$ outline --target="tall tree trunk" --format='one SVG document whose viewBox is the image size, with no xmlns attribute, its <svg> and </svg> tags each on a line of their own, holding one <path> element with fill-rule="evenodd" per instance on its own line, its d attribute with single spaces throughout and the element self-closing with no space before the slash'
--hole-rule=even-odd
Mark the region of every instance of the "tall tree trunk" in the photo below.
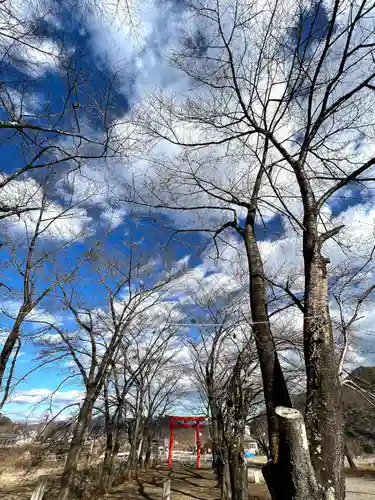
<svg viewBox="0 0 375 500">
<path fill-rule="evenodd" d="M 105 454 L 103 462 L 102 467 L 100 482 L 100 487 L 102 491 L 105 491 L 108 485 L 109 478 L 111 471 L 111 459 L 113 452 L 113 420 L 110 414 L 107 385 L 105 382 L 104 387 L 104 394 L 105 422 L 106 441 Z"/>
<path fill-rule="evenodd" d="M 152 433 L 150 432 L 148 432 L 147 438 L 147 442 L 145 456 L 144 465 L 146 469 L 150 467 L 151 463 L 152 447 L 153 449 Z"/>
<path fill-rule="evenodd" d="M 230 479 L 229 462 L 228 451 L 226 446 L 222 440 L 217 447 L 217 468 L 218 482 L 220 489 L 220 500 L 229 500 L 231 497 L 231 488 Z"/>
<path fill-rule="evenodd" d="M 159 442 L 158 442 L 154 449 L 154 453 L 152 463 L 152 467 L 157 467 L 159 464 L 159 458 L 160 454 L 159 449 Z"/>
<path fill-rule="evenodd" d="M 111 464 L 113 452 L 113 433 L 111 429 L 106 429 L 106 444 L 104 460 L 103 460 L 100 485 L 102 491 L 106 490 L 108 486 L 111 473 Z"/>
<path fill-rule="evenodd" d="M 245 394 L 241 377 L 241 373 L 243 364 L 241 354 L 239 356 L 233 371 L 226 403 L 227 408 L 226 439 L 228 449 L 229 467 L 231 487 L 231 496 L 232 500 L 248 500 L 247 464 L 244 455 L 244 443 L 245 421 L 247 415 L 248 403 L 245 399 Z"/>
<path fill-rule="evenodd" d="M 304 350 L 307 380 L 306 407 L 306 424 L 312 462 L 315 472 L 318 485 L 321 491 L 320 498 L 325 499 L 343 500 L 345 495 L 343 429 L 341 399 L 341 386 L 338 375 L 333 341 L 332 328 L 328 308 L 328 294 L 327 261 L 321 254 L 321 246 L 324 239 L 317 234 L 317 219 L 314 213 L 306 212 L 304 223 L 306 230 L 304 234 L 303 247 L 305 270 Z"/>
<path fill-rule="evenodd" d="M 223 416 L 221 410 L 219 410 L 217 422 L 218 426 L 218 439 L 216 443 L 216 469 L 218 484 L 221 493 L 220 500 L 229 500 L 231 497 L 231 489 L 230 480 L 229 463 L 228 450 L 227 443 L 225 439 L 225 434 L 224 421 Z"/>
<path fill-rule="evenodd" d="M 261 369 L 268 425 L 269 444 L 271 459 L 264 468 L 263 473 L 273 499 L 286 498 L 285 491 L 291 491 L 292 486 L 289 464 L 289 455 L 287 443 L 283 430 L 279 428 L 279 424 L 275 412 L 277 406 L 291 407 L 292 405 L 284 376 L 281 368 L 272 333 L 270 326 L 267 305 L 267 286 L 264 277 L 264 269 L 255 234 L 255 211 L 249 210 L 247 216 L 243 235 L 248 262 L 250 283 L 249 284 L 251 309 L 254 335 Z"/>
<path fill-rule="evenodd" d="M 95 400 L 95 391 L 89 391 L 81 407 L 79 414 L 77 423 L 74 430 L 63 473 L 61 480 L 59 493 L 58 494 L 58 500 L 70 500 L 71 489 L 73 485 L 84 440 L 85 433 L 91 418 L 92 410 Z"/>
<path fill-rule="evenodd" d="M 140 411 L 141 405 L 139 401 L 137 404 L 136 415 L 131 438 L 131 443 L 130 450 L 127 463 L 125 469 L 125 480 L 129 480 L 131 479 L 133 467 L 136 465 L 137 459 L 137 455 L 139 444 L 139 434 L 141 422 L 141 409 Z"/>
<path fill-rule="evenodd" d="M 217 468 L 218 458 L 217 454 L 218 444 L 220 439 L 219 432 L 219 424 L 218 420 L 219 416 L 219 410 L 215 398 L 213 385 L 212 374 L 210 370 L 206 369 L 206 384 L 208 395 L 208 405 L 210 410 L 211 416 L 211 425 L 210 425 L 212 444 L 212 467 L 218 479 L 218 473 Z"/>
<path fill-rule="evenodd" d="M 218 459 L 217 455 L 217 451 L 219 439 L 218 414 L 217 407 L 216 409 L 216 404 L 212 403 L 210 406 L 211 416 L 211 430 L 212 436 L 211 434 L 212 442 L 212 466 L 217 476 L 217 463 Z"/>
<path fill-rule="evenodd" d="M 16 319 L 12 329 L 7 338 L 4 344 L 0 354 L 0 389 L 2 388 L 3 380 L 6 369 L 8 363 L 16 343 L 19 337 L 21 325 L 27 313 L 21 312 Z"/>
<path fill-rule="evenodd" d="M 229 419 L 228 423 L 227 436 L 226 443 L 227 441 L 229 470 L 231 493 L 231 500 L 247 500 L 248 496 L 248 488 L 247 465 L 244 455 L 244 430 L 239 423 L 241 419 L 237 420 L 237 416 L 232 419 Z"/>
<path fill-rule="evenodd" d="M 107 489 L 111 487 L 113 483 L 114 477 L 115 479 L 114 474 L 116 470 L 116 459 L 118 455 L 120 448 L 120 429 L 121 428 L 117 427 L 115 437 L 114 444 L 110 461 L 109 472 L 109 476 L 107 482 Z"/>
<path fill-rule="evenodd" d="M 112 428 L 114 425 L 113 419 L 110 424 L 110 427 L 107 431 L 107 440 L 104 461 L 103 460 L 101 483 L 101 487 L 102 491 L 104 491 L 111 487 L 113 482 L 116 463 L 116 459 L 120 448 L 120 425 L 118 417 L 116 420 L 116 431 L 114 436 Z"/>
<path fill-rule="evenodd" d="M 139 469 L 143 469 L 145 465 L 145 455 L 147 447 L 147 442 L 144 437 L 142 437 L 138 446 L 138 467 Z"/>
<path fill-rule="evenodd" d="M 279 448 L 279 437 L 278 420 L 275 413 L 275 407 L 280 406 L 292 407 L 291 401 L 283 373 L 281 369 L 273 337 L 270 326 L 267 305 L 266 282 L 264 278 L 264 271 L 262 259 L 259 250 L 254 232 L 255 214 L 249 211 L 246 222 L 245 230 L 243 235 L 244 239 L 248 262 L 250 278 L 250 302 L 252 317 L 254 335 L 261 368 L 265 399 L 267 414 L 270 452 L 274 462 L 278 462 Z"/>
<path fill-rule="evenodd" d="M 247 500 L 248 496 L 248 488 L 247 465 L 243 452 L 243 447 L 238 447 L 237 443 L 232 443 L 228 445 L 229 468 L 230 479 L 231 489 L 231 500 Z"/>
</svg>

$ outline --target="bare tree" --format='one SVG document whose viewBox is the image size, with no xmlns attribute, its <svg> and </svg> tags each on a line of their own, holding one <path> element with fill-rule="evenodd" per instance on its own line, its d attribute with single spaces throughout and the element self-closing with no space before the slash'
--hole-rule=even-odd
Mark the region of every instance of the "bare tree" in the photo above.
<svg viewBox="0 0 375 500">
<path fill-rule="evenodd" d="M 110 390 L 109 377 L 115 373 L 114 368 L 122 357 L 127 376 L 135 380 L 140 375 L 136 368 L 132 373 L 131 365 L 126 362 L 130 347 L 144 330 L 145 324 L 154 329 L 155 338 L 151 332 L 143 363 L 150 363 L 154 353 L 173 335 L 168 328 L 168 306 L 162 307 L 160 312 L 147 321 L 147 315 L 160 304 L 172 282 L 172 275 L 167 273 L 155 278 L 149 286 L 145 286 L 144 281 L 152 270 L 152 264 L 137 255 L 135 247 L 126 247 L 113 253 L 110 257 L 97 246 L 87 253 L 86 262 L 97 282 L 104 292 L 109 307 L 104 309 L 101 304 L 94 308 L 90 298 L 84 299 L 79 285 L 82 278 L 77 274 L 75 282 L 60 284 L 61 302 L 75 322 L 77 328 L 73 331 L 52 323 L 47 324 L 58 336 L 56 344 L 51 347 L 51 354 L 55 354 L 56 350 L 63 349 L 69 353 L 82 380 L 85 392 L 74 429 L 60 486 L 59 499 L 66 500 L 69 496 L 74 482 L 81 450 L 96 401 L 103 390 L 105 394 Z M 125 389 L 117 388 L 117 395 L 121 401 L 129 389 L 126 377 L 123 382 Z M 142 415 L 142 399 L 138 397 L 139 411 Z M 121 419 L 123 407 L 121 405 L 116 413 Z M 161 326 L 156 327 L 157 321 L 161 321 Z M 113 462 L 113 454 L 107 459 Z"/>
<path fill-rule="evenodd" d="M 116 457 L 120 447 L 122 437 L 121 432 L 129 421 L 130 449 L 128 460 L 124 469 L 118 471 L 119 477 L 129 478 L 138 461 L 143 465 L 142 451 L 147 454 L 149 444 L 151 450 L 153 434 L 152 428 L 153 420 L 161 409 L 169 406 L 180 393 L 179 384 L 175 383 L 176 370 L 171 370 L 171 358 L 177 354 L 173 351 L 176 335 L 176 327 L 171 324 L 172 311 L 161 309 L 155 317 L 151 308 L 143 312 L 136 323 L 130 326 L 127 333 L 126 344 L 123 342 L 117 356 L 113 361 L 112 368 L 104 397 L 106 421 L 106 435 L 107 443 L 103 465 L 101 482 L 103 489 L 109 488 L 114 478 Z M 156 319 L 160 322 L 159 326 L 155 326 Z"/>
<path fill-rule="evenodd" d="M 73 57 L 67 55 L 72 47 L 65 47 L 57 35 L 53 38 L 45 28 L 55 15 L 58 19 L 59 11 L 58 5 L 42 0 L 18 3 L 6 0 L 0 4 L 0 72 L 1 76 L 0 97 L 1 118 L 0 123 L 1 143 L 12 150 L 12 157 L 8 159 L 0 178 L 0 219 L 39 209 L 30 197 L 12 196 L 19 183 L 31 178 L 38 179 L 46 171 L 54 173 L 57 181 L 68 172 L 76 171 L 91 162 L 115 156 L 129 146 L 126 140 L 121 145 L 116 134 L 116 124 L 111 111 L 111 102 L 118 77 L 118 71 L 114 70 L 101 89 L 95 87 L 95 97 L 90 98 L 90 86 L 95 85 L 91 80 L 88 68 L 76 63 Z M 45 76 L 50 69 L 61 81 L 62 93 L 56 101 L 46 94 Z M 98 120 L 95 130 L 88 125 L 88 116 L 94 111 Z M 38 93 L 43 93 L 43 102 L 39 102 Z"/>
<path fill-rule="evenodd" d="M 239 500 L 247 498 L 247 468 L 244 452 L 245 425 L 250 414 L 251 406 L 259 404 L 259 397 L 262 391 L 254 340 L 251 337 L 251 330 L 244 318 L 244 304 L 239 295 L 221 290 L 219 294 L 216 286 L 205 291 L 204 284 L 196 295 L 194 301 L 203 319 L 196 324 L 199 329 L 197 334 L 188 342 L 193 362 L 193 375 L 209 410 L 212 441 L 213 465 L 221 491 L 221 499 L 234 498 Z"/>
<path fill-rule="evenodd" d="M 68 232 L 70 217 L 79 217 L 81 213 L 78 207 L 73 205 L 60 207 L 47 200 L 45 192 L 40 195 L 41 200 L 39 211 L 30 217 L 26 214 L 12 223 L 9 218 L 7 225 L 2 228 L 3 247 L 2 251 L 9 258 L 7 272 L 11 272 L 10 278 L 4 276 L 3 288 L 4 292 L 2 313 L 11 321 L 11 327 L 0 353 L 0 386 L 2 386 L 2 398 L 0 404 L 0 409 L 5 404 L 14 385 L 14 373 L 22 342 L 29 337 L 32 341 L 32 334 L 24 337 L 22 330 L 32 323 L 38 323 L 38 308 L 42 307 L 51 294 L 62 284 L 68 282 L 74 275 L 80 265 L 67 265 L 61 270 L 59 259 L 73 242 L 77 241 L 84 235 L 85 229 Z M 55 266 L 59 271 L 56 279 L 48 279 L 42 269 L 49 266 Z M 20 286 L 14 278 L 15 274 L 19 276 L 21 281 Z M 7 303 L 11 305 L 11 310 L 7 307 Z M 61 230 L 64 225 L 66 230 Z"/>
<path fill-rule="evenodd" d="M 139 463 L 140 467 L 149 467 L 151 464 L 151 458 L 159 444 L 154 445 L 154 441 L 158 435 L 158 425 L 160 418 L 164 416 L 185 393 L 185 388 L 179 381 L 184 372 L 177 359 L 179 351 L 178 346 L 175 341 L 173 346 L 166 343 L 153 359 L 149 369 L 145 369 L 143 377 L 140 381 L 146 388 L 145 392 L 144 410 L 145 412 L 142 431 L 143 435 L 142 445 L 140 449 Z"/>
<path fill-rule="evenodd" d="M 181 156 L 169 161 L 170 169 L 161 173 L 170 196 L 161 195 L 157 203 L 137 197 L 138 202 L 178 210 L 223 210 L 234 217 L 215 227 L 202 226 L 217 236 L 226 229 L 233 228 L 241 235 L 245 246 L 250 274 L 250 298 L 253 326 L 263 378 L 272 461 L 269 465 L 269 485 L 275 499 L 283 488 L 280 483 L 289 468 L 288 447 L 274 409 L 279 405 L 289 407 L 291 403 L 269 322 L 264 269 L 255 231 L 257 218 L 272 213 L 281 214 L 287 227 L 300 235 L 304 269 L 304 321 L 303 332 L 306 379 L 306 422 L 310 453 L 317 485 L 314 497 L 343 499 L 344 493 L 341 393 L 328 306 L 328 261 L 323 247 L 334 238 L 339 238 L 342 227 L 333 217 L 327 218 L 324 211 L 330 199 L 351 184 L 374 181 L 371 169 L 375 162 L 372 151 L 364 145 L 374 134 L 361 102 L 372 106 L 374 95 L 373 31 L 366 28 L 373 16 L 373 5 L 365 1 L 355 6 L 336 2 L 327 7 L 317 3 L 308 10 L 299 2 L 289 16 L 282 1 L 269 8 L 237 2 L 230 6 L 218 0 L 215 4 L 204 2 L 189 2 L 193 22 L 188 27 L 183 47 L 176 49 L 173 62 L 188 77 L 191 84 L 185 94 L 152 93 L 152 99 L 140 107 L 143 127 L 148 135 L 180 146 Z M 157 158 L 161 171 L 168 160 Z"/>
</svg>

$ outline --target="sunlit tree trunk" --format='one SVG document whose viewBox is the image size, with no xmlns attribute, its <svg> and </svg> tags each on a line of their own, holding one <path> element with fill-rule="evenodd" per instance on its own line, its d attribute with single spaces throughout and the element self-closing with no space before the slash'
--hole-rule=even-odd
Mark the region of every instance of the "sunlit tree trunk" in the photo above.
<svg viewBox="0 0 375 500">
<path fill-rule="evenodd" d="M 312 462 L 315 472 L 318 485 L 321 490 L 320 498 L 342 500 L 345 495 L 344 468 L 343 466 L 344 454 L 341 391 L 334 348 L 332 330 L 328 307 L 328 291 L 327 260 L 321 255 L 321 247 L 325 238 L 317 235 L 317 221 L 313 211 L 308 209 L 305 218 L 305 227 L 303 251 L 305 267 L 305 292 L 304 345 L 306 372 L 306 424 Z"/>
<path fill-rule="evenodd" d="M 57 498 L 60 500 L 70 500 L 71 491 L 73 486 L 77 471 L 78 463 L 81 453 L 84 441 L 85 433 L 92 415 L 92 410 L 95 400 L 95 389 L 87 392 L 86 397 L 81 407 L 78 417 L 77 423 L 74 430 L 62 477 L 61 479 L 60 488 Z"/>
<path fill-rule="evenodd" d="M 291 487 L 288 446 L 283 431 L 280 427 L 275 412 L 277 406 L 292 407 L 291 401 L 279 360 L 270 326 L 267 304 L 266 282 L 264 276 L 264 269 L 255 234 L 255 213 L 249 209 L 243 233 L 249 269 L 249 278 L 250 302 L 254 334 L 262 376 L 268 426 L 269 446 L 271 459 L 264 468 L 263 472 L 273 499 L 286 498 L 285 494 Z"/>
</svg>

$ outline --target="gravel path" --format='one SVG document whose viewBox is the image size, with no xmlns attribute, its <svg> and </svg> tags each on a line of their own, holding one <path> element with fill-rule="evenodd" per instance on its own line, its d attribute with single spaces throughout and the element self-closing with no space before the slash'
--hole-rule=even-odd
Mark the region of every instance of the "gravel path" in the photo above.
<svg viewBox="0 0 375 500">
<path fill-rule="evenodd" d="M 347 491 L 346 500 L 375 500 L 375 479 L 371 478 L 363 477 L 357 478 L 346 478 L 346 489 Z"/>
</svg>

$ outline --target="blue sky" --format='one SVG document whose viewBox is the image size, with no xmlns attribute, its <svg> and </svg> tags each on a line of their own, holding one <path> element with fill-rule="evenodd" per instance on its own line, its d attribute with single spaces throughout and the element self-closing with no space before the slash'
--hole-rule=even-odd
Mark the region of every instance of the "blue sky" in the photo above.
<svg viewBox="0 0 375 500">
<path fill-rule="evenodd" d="M 63 55 L 63 64 L 48 56 L 30 64 L 34 54 L 25 53 L 25 60 L 16 56 L 2 72 L 17 109 L 22 94 L 25 104 L 23 119 L 66 130 L 80 123 L 80 129 L 94 138 L 101 136 L 105 130 L 102 109 L 105 102 L 107 125 L 127 117 L 142 98 L 144 89 L 156 86 L 181 94 L 188 83 L 166 60 L 165 52 L 180 34 L 180 21 L 184 14 L 183 2 L 158 2 L 141 14 L 141 26 L 130 26 L 125 17 L 111 18 L 111 12 L 106 18 L 98 11 L 88 9 L 83 0 L 73 7 L 64 1 L 65 7 L 52 3 L 53 8 L 36 27 L 34 37 L 43 49 L 52 49 Z M 239 236 L 228 230 L 226 236 L 230 245 L 221 251 L 229 255 L 225 264 L 214 261 L 215 248 L 209 235 L 202 233 L 179 233 L 173 237 L 173 227 L 189 227 L 189 214 L 164 211 L 147 212 L 139 207 L 130 207 L 118 200 L 126 198 L 126 187 L 143 172 L 144 163 L 133 164 L 132 159 L 115 160 L 88 160 L 75 174 L 74 193 L 89 197 L 54 235 L 41 239 L 38 251 L 50 251 L 67 237 L 62 235 L 69 225 L 80 231 L 86 230 L 85 235 L 58 254 L 54 265 L 45 266 L 37 275 L 37 289 L 42 290 L 49 283 L 56 267 L 72 267 L 93 244 L 106 238 L 105 249 L 110 253 L 125 241 L 137 241 L 142 252 L 172 268 L 176 263 L 189 256 L 187 267 L 201 280 L 212 283 L 214 278 L 237 290 L 231 274 L 242 251 Z M 300 265 L 295 235 L 278 215 L 267 213 L 263 219 L 258 221 L 257 230 L 266 264 L 273 273 L 291 272 Z M 68 373 L 67 365 L 56 361 L 28 376 L 19 386 L 12 402 L 6 405 L 5 412 L 17 420 L 33 411 L 32 418 L 38 418 L 48 406 L 47 401 L 32 410 L 33 403 L 48 395 Z M 353 185 L 330 200 L 327 217 L 344 219 L 350 227 L 356 227 L 363 242 L 369 235 L 366 225 L 373 215 L 371 211 L 372 191 L 368 192 Z M 6 174 L 11 173 L 29 161 L 41 145 L 51 140 L 51 134 L 31 132 L 27 137 L 2 130 L 0 169 Z M 59 207 L 64 207 L 72 191 L 67 184 L 73 177 L 65 175 L 71 167 L 71 162 L 62 162 L 57 170 L 47 180 L 44 171 L 31 171 L 28 181 L 47 183 L 49 200 Z M 301 12 L 303 50 L 306 34 L 314 30 L 314 44 L 325 38 L 327 15 L 321 3 L 315 3 L 310 10 Z M 0 288 L 4 310 L 15 313 L 22 281 L 13 266 L 4 266 L 1 279 L 11 290 Z M 1 229 L 12 242 L 18 239 L 13 255 L 22 262 L 25 252 L 24 237 L 18 221 L 3 223 Z M 28 342 L 19 359 L 17 370 L 18 377 L 39 364 L 40 347 Z M 40 303 L 38 314 L 51 315 L 69 327 L 69 320 L 53 296 Z M 68 379 L 55 398 L 56 407 L 77 397 L 81 387 L 77 379 Z M 102 306 L 105 299 L 101 288 L 92 282 L 80 288 L 84 301 L 90 299 L 95 306 Z M 334 245 L 329 249 L 334 265 L 342 265 L 346 258 Z M 0 326 L 6 333 L 11 322 L 3 313 Z M 9 260 L 9 249 L 2 247 L 2 263 Z M 25 328 L 25 335 L 32 335 L 36 327 L 28 324 Z M 218 221 L 204 214 L 202 220 L 215 225 Z M 11 119 L 1 107 L 0 120 Z M 61 109 L 67 109 L 60 120 L 50 116 L 61 113 Z M 292 31 L 289 42 L 296 43 L 296 33 Z M 42 113 L 50 118 L 32 118 Z M 107 237 L 107 228 L 111 226 L 111 235 Z M 25 17 L 32 16 L 29 12 L 21 12 Z M 244 213 L 239 213 L 239 221 L 243 220 Z M 224 163 L 224 167 L 230 169 L 232 165 Z M 30 184 L 32 190 L 38 184 Z"/>
</svg>

